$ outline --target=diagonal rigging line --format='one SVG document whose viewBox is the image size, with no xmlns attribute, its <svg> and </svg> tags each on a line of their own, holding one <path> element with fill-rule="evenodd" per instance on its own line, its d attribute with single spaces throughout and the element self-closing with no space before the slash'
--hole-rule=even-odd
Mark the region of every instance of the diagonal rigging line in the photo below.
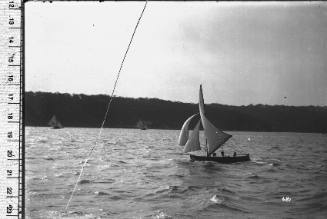
<svg viewBox="0 0 327 219">
<path fill-rule="evenodd" d="M 87 157 L 83 163 L 80 173 L 71 194 L 69 199 L 66 205 L 65 210 L 67 210 L 72 199 L 75 191 L 82 175 L 84 168 L 90 157 L 93 151 L 97 145 L 102 133 L 103 128 L 108 116 L 109 110 L 111 103 L 114 98 L 114 94 L 121 72 L 124 63 L 131 45 L 138 26 L 140 22 L 146 8 L 147 4 L 148 1 L 146 0 L 142 11 L 134 28 L 134 30 L 126 50 L 121 63 L 116 78 L 110 97 L 104 117 L 104 118 L 101 124 L 100 130 L 97 136 L 95 143 L 90 150 Z"/>
</svg>

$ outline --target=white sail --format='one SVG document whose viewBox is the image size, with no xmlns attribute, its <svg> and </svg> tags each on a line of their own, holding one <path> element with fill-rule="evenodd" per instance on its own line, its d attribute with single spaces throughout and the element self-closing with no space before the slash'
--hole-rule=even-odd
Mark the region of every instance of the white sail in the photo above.
<svg viewBox="0 0 327 219">
<path fill-rule="evenodd" d="M 143 121 L 144 120 L 139 120 L 136 125 L 136 127 L 142 130 L 144 130 L 148 129 L 147 122 Z"/>
<path fill-rule="evenodd" d="M 200 124 L 200 120 L 199 120 L 187 142 L 184 148 L 184 153 L 185 153 L 193 151 L 201 150 L 199 139 L 199 132 Z"/>
<path fill-rule="evenodd" d="M 49 125 L 53 127 L 54 128 L 63 128 L 63 126 L 57 119 L 55 115 L 53 115 L 48 124 Z"/>
<path fill-rule="evenodd" d="M 57 120 L 55 115 L 53 115 L 48 124 L 48 125 L 52 126 L 57 124 Z"/>
<path fill-rule="evenodd" d="M 183 125 L 179 136 L 178 143 L 180 146 L 184 146 L 186 143 L 188 139 L 189 135 L 189 125 L 193 117 L 194 117 L 198 114 L 195 114 L 193 115 L 186 120 Z"/>
<path fill-rule="evenodd" d="M 57 127 L 59 128 L 63 128 L 63 126 L 58 120 L 57 122 Z"/>
<path fill-rule="evenodd" d="M 208 155 L 209 155 L 215 151 L 227 141 L 232 136 L 228 134 L 223 132 L 217 128 L 205 117 L 204 104 L 202 89 L 202 85 L 200 85 L 199 96 L 199 108 L 201 120 L 204 129 L 204 133 L 207 140 L 207 145 Z"/>
</svg>

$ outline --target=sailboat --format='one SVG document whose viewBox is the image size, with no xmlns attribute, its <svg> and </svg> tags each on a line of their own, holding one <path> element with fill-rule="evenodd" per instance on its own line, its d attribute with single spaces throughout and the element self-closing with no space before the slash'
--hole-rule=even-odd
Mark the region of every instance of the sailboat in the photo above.
<svg viewBox="0 0 327 219">
<path fill-rule="evenodd" d="M 144 130 L 148 129 L 148 127 L 146 122 L 142 120 L 139 120 L 136 125 L 136 127 L 142 130 Z"/>
<path fill-rule="evenodd" d="M 204 130 L 204 134 L 206 139 L 206 147 L 205 145 L 206 156 L 201 156 L 193 154 L 190 154 L 191 161 L 212 161 L 222 163 L 230 163 L 246 161 L 250 160 L 249 154 L 236 155 L 236 153 L 232 156 L 224 156 L 223 151 L 221 156 L 216 156 L 216 151 L 227 141 L 233 136 L 220 130 L 213 125 L 208 119 L 205 115 L 203 94 L 202 89 L 202 85 L 200 85 L 199 96 L 199 113 L 191 116 L 185 121 L 183 125 L 179 136 L 178 143 L 180 146 L 184 146 L 184 153 L 187 153 L 195 151 L 200 151 L 201 149 L 199 137 L 200 124 L 202 124 Z M 189 137 L 189 126 L 192 121 L 199 116 L 198 121 Z"/>
<path fill-rule="evenodd" d="M 57 119 L 55 115 L 53 115 L 48 124 L 50 126 L 54 129 L 59 129 L 63 128 L 63 126 Z"/>
</svg>

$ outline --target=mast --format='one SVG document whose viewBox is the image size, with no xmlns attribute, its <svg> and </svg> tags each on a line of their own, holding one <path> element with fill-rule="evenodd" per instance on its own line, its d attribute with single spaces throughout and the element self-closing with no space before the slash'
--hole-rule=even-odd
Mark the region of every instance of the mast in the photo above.
<svg viewBox="0 0 327 219">
<path fill-rule="evenodd" d="M 207 142 L 207 137 L 205 140 L 205 145 L 207 157 L 209 157 L 208 147 Z M 204 99 L 202 94 L 203 108 L 204 111 Z M 202 84 L 200 84 L 200 87 L 202 93 Z M 203 124 L 202 122 L 203 130 L 204 128 Z M 200 105 L 200 102 L 199 103 Z"/>
<path fill-rule="evenodd" d="M 206 140 L 206 149 L 207 157 L 209 157 L 207 144 L 207 138 Z"/>
<path fill-rule="evenodd" d="M 232 137 L 232 135 L 230 135 L 222 131 L 217 128 L 206 118 L 204 108 L 204 103 L 202 89 L 202 85 L 200 85 L 199 96 L 199 108 L 201 120 L 204 129 L 204 133 L 207 141 L 207 156 L 209 156 L 213 153 L 227 141 L 228 139 Z"/>
</svg>

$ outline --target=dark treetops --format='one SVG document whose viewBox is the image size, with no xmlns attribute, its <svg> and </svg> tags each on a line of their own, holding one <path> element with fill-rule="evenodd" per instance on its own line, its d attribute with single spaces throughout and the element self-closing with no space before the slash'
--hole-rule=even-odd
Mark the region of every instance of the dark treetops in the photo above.
<svg viewBox="0 0 327 219">
<path fill-rule="evenodd" d="M 315 106 L 301 106 L 263 105 L 233 106 L 217 104 L 206 104 L 206 114 L 212 123 L 222 130 L 263 131 L 316 132 L 327 133 L 327 107 Z M 63 94 L 59 93 L 31 92 L 25 92 L 25 125 L 30 126 L 46 126 L 52 115 L 56 115 L 59 121 L 66 127 L 99 127 L 103 119 L 109 97 L 104 95 Z M 163 129 L 180 129 L 186 118 L 193 114 L 198 112 L 198 105 L 194 104 L 169 101 L 151 98 L 133 98 L 115 97 L 112 103 L 108 118 L 104 127 L 127 128 L 136 128 L 139 121 L 143 121 L 147 124 L 148 128 Z"/>
</svg>

